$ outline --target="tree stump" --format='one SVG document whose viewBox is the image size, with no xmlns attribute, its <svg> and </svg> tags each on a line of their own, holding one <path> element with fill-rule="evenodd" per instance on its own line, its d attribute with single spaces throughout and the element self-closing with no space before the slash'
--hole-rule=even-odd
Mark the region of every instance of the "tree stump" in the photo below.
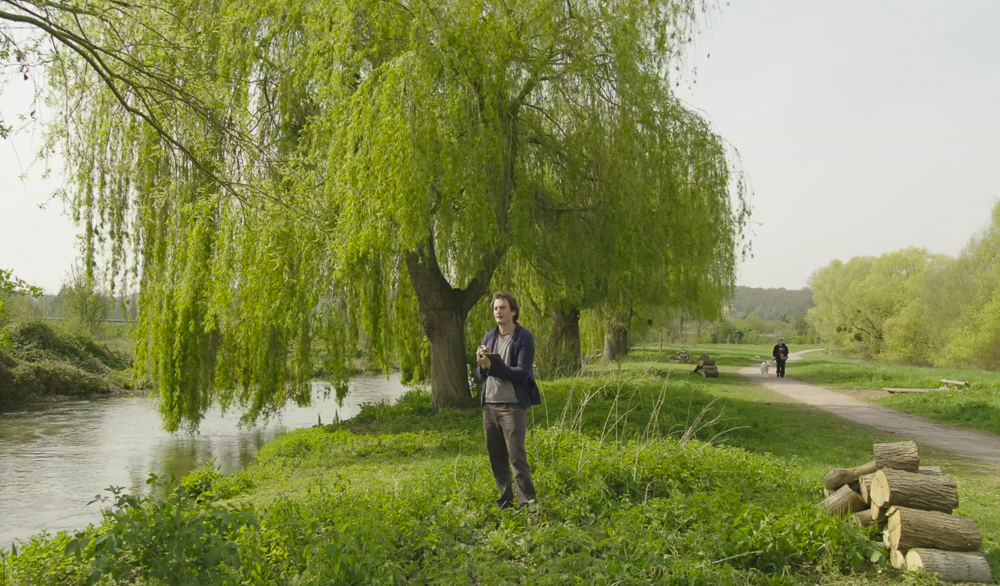
<svg viewBox="0 0 1000 586">
<path fill-rule="evenodd" d="M 906 566 L 909 571 L 917 571 L 924 570 L 936 575 L 939 579 L 950 582 L 964 582 L 987 583 L 993 582 L 990 567 L 984 555 L 978 552 L 954 552 L 920 548 L 909 550 L 906 555 Z"/>
<path fill-rule="evenodd" d="M 887 526 L 890 536 L 890 546 L 904 551 L 916 548 L 929 548 L 953 551 L 978 551 L 982 544 L 982 536 L 975 522 L 971 519 L 951 515 L 935 511 L 926 511 L 896 506 L 888 517 Z"/>
<path fill-rule="evenodd" d="M 913 473 L 890 469 L 876 471 L 869 490 L 871 506 L 883 508 L 889 505 L 893 505 L 925 510 L 941 511 L 947 513 L 958 507 L 958 498 L 957 487 L 953 478 L 949 476 L 934 476 Z"/>
<path fill-rule="evenodd" d="M 875 463 L 877 469 L 889 468 L 911 472 L 917 472 L 919 469 L 919 456 L 916 443 L 911 441 L 900 442 L 877 444 L 873 445 L 875 456 Z"/>
<path fill-rule="evenodd" d="M 831 469 L 825 478 L 825 487 L 835 490 L 844 485 L 858 480 L 861 476 L 874 473 L 877 469 L 875 460 L 854 468 L 843 468 Z"/>
<path fill-rule="evenodd" d="M 845 485 L 829 496 L 816 507 L 829 516 L 835 516 L 863 510 L 867 507 L 859 495 L 848 486 Z"/>
</svg>

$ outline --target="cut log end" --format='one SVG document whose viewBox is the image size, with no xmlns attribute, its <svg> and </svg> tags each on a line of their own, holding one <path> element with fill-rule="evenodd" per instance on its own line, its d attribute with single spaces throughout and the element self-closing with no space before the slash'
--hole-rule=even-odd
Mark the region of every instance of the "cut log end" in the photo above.
<svg viewBox="0 0 1000 586">
<path fill-rule="evenodd" d="M 889 558 L 890 563 L 892 567 L 898 570 L 906 570 L 905 554 L 899 550 L 894 548 L 890 549 Z"/>
<path fill-rule="evenodd" d="M 872 509 L 865 509 L 857 512 L 852 515 L 852 522 L 858 527 L 864 528 L 876 521 L 872 517 Z"/>
<path fill-rule="evenodd" d="M 859 492 L 862 498 L 866 503 L 870 503 L 870 489 L 871 483 L 874 477 L 874 473 L 864 475 L 859 478 Z"/>
<path fill-rule="evenodd" d="M 979 552 L 953 552 L 922 548 L 916 548 L 908 551 L 905 558 L 906 568 L 910 571 L 926 571 L 934 574 L 943 581 L 954 582 L 988 583 L 992 582 L 992 574 L 988 563 L 984 555 Z"/>
<path fill-rule="evenodd" d="M 845 485 L 822 501 L 817 507 L 823 512 L 828 515 L 833 516 L 841 515 L 861 511 L 867 507 L 859 495 L 848 486 Z"/>
<path fill-rule="evenodd" d="M 829 489 L 834 490 L 838 489 L 842 486 L 856 481 L 862 476 L 874 473 L 877 469 L 875 460 L 854 468 L 843 468 L 831 469 L 824 479 L 825 485 Z"/>
</svg>

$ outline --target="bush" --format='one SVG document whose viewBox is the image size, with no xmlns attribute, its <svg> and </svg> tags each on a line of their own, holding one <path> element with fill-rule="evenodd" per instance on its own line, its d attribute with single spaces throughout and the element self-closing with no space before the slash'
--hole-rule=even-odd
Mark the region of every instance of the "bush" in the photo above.
<svg viewBox="0 0 1000 586">
<path fill-rule="evenodd" d="M 108 369 L 122 370 L 130 366 L 130 360 L 126 357 L 113 352 L 105 346 L 96 343 L 89 337 L 62 332 L 42 321 L 28 321 L 14 324 L 9 329 L 12 355 L 19 359 L 32 362 L 47 359 L 65 361 L 82 370 L 97 374 L 105 373 Z"/>
<path fill-rule="evenodd" d="M 218 500 L 226 500 L 245 493 L 254 486 L 245 471 L 238 471 L 229 475 L 220 474 L 213 459 L 213 461 L 198 469 L 191 472 L 183 478 L 179 490 L 184 491 L 186 495 L 200 502 L 206 502 Z"/>
<path fill-rule="evenodd" d="M 10 551 L 0 551 L 0 586 L 72 586 L 85 584 L 89 569 L 88 564 L 65 554 L 65 548 L 73 538 L 64 532 L 53 536 L 43 532 L 30 538 L 27 542 L 20 542 L 11 547 Z"/>
<path fill-rule="evenodd" d="M 128 377 L 122 371 L 129 366 L 129 359 L 85 337 L 61 332 L 41 320 L 12 324 L 9 329 L 10 348 L 0 351 L 0 407 L 23 402 L 39 396 L 86 396 L 119 393 L 130 387 Z"/>
</svg>

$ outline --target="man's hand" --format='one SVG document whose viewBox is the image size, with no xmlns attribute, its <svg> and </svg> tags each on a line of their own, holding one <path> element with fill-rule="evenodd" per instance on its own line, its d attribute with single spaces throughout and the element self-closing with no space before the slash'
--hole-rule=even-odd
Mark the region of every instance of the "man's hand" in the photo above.
<svg viewBox="0 0 1000 586">
<path fill-rule="evenodd" d="M 490 360 L 486 356 L 490 349 L 483 345 L 481 345 L 477 350 L 477 363 L 486 370 L 490 367 Z"/>
</svg>

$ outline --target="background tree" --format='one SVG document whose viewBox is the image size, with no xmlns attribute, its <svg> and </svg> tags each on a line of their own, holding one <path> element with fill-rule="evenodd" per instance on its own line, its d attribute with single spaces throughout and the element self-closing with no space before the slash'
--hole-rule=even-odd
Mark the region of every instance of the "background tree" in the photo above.
<svg viewBox="0 0 1000 586">
<path fill-rule="evenodd" d="M 846 263 L 835 261 L 815 274 L 810 282 L 816 307 L 809 311 L 810 322 L 824 339 L 853 354 L 869 357 L 896 352 L 912 361 L 921 361 L 916 357 L 925 355 L 926 350 L 912 345 L 920 339 L 919 332 L 914 332 L 913 326 L 919 324 L 919 312 L 912 305 L 920 296 L 925 278 L 945 259 L 918 248 L 910 248 L 876 257 L 856 257 Z M 911 350 L 902 350 L 905 345 L 910 345 Z"/>
<path fill-rule="evenodd" d="M 804 315 L 813 305 L 813 292 L 808 288 L 790 290 L 782 288 L 757 288 L 737 286 L 731 304 L 732 315 L 736 320 L 754 314 L 764 321 L 783 320 L 794 321 L 798 315 Z"/>
<path fill-rule="evenodd" d="M 938 319 L 939 323 L 950 324 L 943 354 L 948 363 L 1000 370 L 1000 272 L 1000 202 L 993 209 L 990 224 L 983 232 L 972 239 L 953 266 L 944 276 L 942 280 L 946 280 L 949 303 L 927 304 L 931 309 L 927 312 Z M 943 295 L 927 295 L 932 299 L 942 299 Z"/>
<path fill-rule="evenodd" d="M 7 312 L 5 306 L 12 298 L 21 297 L 40 297 L 43 291 L 38 287 L 32 286 L 14 275 L 12 270 L 0 269 L 0 348 L 7 347 L 10 343 L 7 330 L 5 329 Z"/>
<path fill-rule="evenodd" d="M 102 337 L 106 321 L 110 316 L 114 307 L 114 299 L 110 294 L 102 290 L 100 286 L 100 280 L 94 274 L 76 265 L 71 270 L 68 278 L 63 284 L 58 295 L 61 301 L 60 307 L 65 320 L 72 331 L 83 333 L 96 338 Z"/>
<path fill-rule="evenodd" d="M 605 335 L 605 359 L 614 360 L 628 351 L 628 332 L 634 320 L 648 321 L 655 312 L 675 312 L 681 308 L 713 316 L 720 314 L 723 298 L 732 291 L 739 238 L 748 213 L 741 174 L 732 172 L 723 142 L 704 120 L 681 105 L 669 93 L 652 87 L 646 92 L 621 97 L 618 107 L 621 125 L 585 134 L 577 142 L 590 145 L 585 164 L 559 166 L 584 170 L 579 174 L 556 173 L 557 181 L 537 187 L 536 235 L 534 248 L 522 250 L 515 260 L 523 268 L 513 280 L 522 283 L 540 302 L 551 322 L 543 360 L 548 360 L 548 374 L 557 376 L 578 371 L 581 362 L 580 315 L 586 311 L 600 312 Z M 587 206 L 573 203 L 583 193 Z"/>
</svg>

